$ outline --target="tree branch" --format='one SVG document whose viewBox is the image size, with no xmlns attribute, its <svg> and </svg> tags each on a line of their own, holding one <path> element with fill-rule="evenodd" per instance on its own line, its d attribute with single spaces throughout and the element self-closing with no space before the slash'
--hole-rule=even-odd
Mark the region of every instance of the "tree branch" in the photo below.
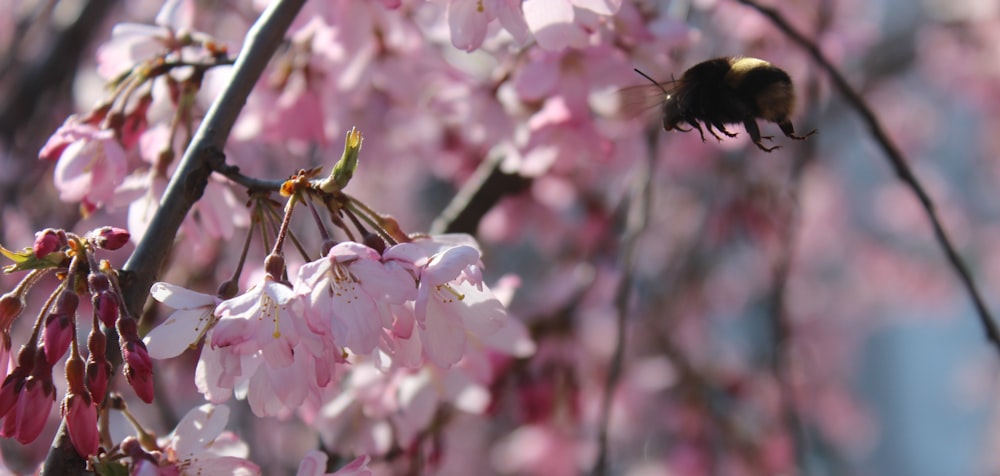
<svg viewBox="0 0 1000 476">
<path fill-rule="evenodd" d="M 503 159 L 500 155 L 483 161 L 474 173 L 432 224 L 430 230 L 431 234 L 448 233 L 462 233 L 475 234 L 482 217 L 505 196 L 518 193 L 526 189 L 531 184 L 531 179 L 501 171 L 499 167 Z"/>
<path fill-rule="evenodd" d="M 204 192 L 210 174 L 224 162 L 222 151 L 234 124 L 247 99 L 305 0 L 278 0 L 270 4 L 247 34 L 247 40 L 235 64 L 232 77 L 225 89 L 212 105 L 185 153 L 163 196 L 160 206 L 143 237 L 121 271 L 121 281 L 126 306 L 133 315 L 139 316 L 153 283 L 172 247 L 182 221 Z M 80 474 L 83 461 L 72 447 L 63 422 L 43 466 L 42 475 Z"/>
<path fill-rule="evenodd" d="M 285 32 L 306 0 L 281 0 L 270 4 L 248 33 L 246 45 L 237 59 L 232 78 L 222 93 L 212 105 L 183 156 L 182 161 L 167 187 L 159 208 L 143 238 L 123 268 L 122 284 L 128 309 L 137 316 L 164 261 L 171 248 L 181 223 L 191 208 L 201 196 L 213 169 L 221 168 L 224 158 L 222 151 L 232 128 L 247 98 L 275 51 L 283 40 Z"/>
<path fill-rule="evenodd" d="M 610 361 L 602 396 L 598 430 L 598 456 L 593 471 L 594 476 L 602 476 L 608 472 L 608 455 L 609 451 L 608 434 L 612 404 L 617 385 L 621 379 L 626 341 L 627 321 L 634 284 L 635 260 L 639 237 L 648 225 L 653 198 L 651 185 L 659 135 L 659 127 L 651 127 L 647 133 L 649 152 L 645 160 L 639 162 L 634 173 L 627 213 L 627 217 L 622 237 L 621 278 L 616 289 L 614 302 L 617 316 L 616 325 L 615 347 Z"/>
<path fill-rule="evenodd" d="M 813 59 L 828 75 L 849 105 L 857 111 L 868 126 L 875 140 L 885 154 L 897 176 L 910 188 L 917 197 L 933 226 L 935 237 L 944 251 L 951 266 L 956 272 L 971 298 L 988 339 L 1000 353 L 1000 331 L 970 272 L 956 250 L 938 215 L 935 207 L 929 195 L 914 174 L 899 151 L 888 137 L 873 112 L 839 72 L 822 53 L 816 43 L 812 41 L 794 28 L 783 16 L 774 9 L 761 6 L 753 0 L 736 0 L 757 10 L 796 43 L 808 52 Z"/>
</svg>

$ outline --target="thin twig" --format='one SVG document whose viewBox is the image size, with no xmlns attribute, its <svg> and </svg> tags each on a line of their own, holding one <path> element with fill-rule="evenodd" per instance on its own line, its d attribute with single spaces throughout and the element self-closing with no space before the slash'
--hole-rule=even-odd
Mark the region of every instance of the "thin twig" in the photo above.
<svg viewBox="0 0 1000 476">
<path fill-rule="evenodd" d="M 273 54 L 283 40 L 285 33 L 306 0 L 279 0 L 270 4 L 247 34 L 247 41 L 235 64 L 232 77 L 221 95 L 215 100 L 183 157 L 163 196 L 161 203 L 146 232 L 122 270 L 121 279 L 126 306 L 134 315 L 139 316 L 154 281 L 166 257 L 170 252 L 182 221 L 203 193 L 212 170 L 224 160 L 222 151 L 238 115 Z M 44 464 L 42 475 L 81 474 L 83 461 L 72 447 L 64 420 Z"/>
<path fill-rule="evenodd" d="M 140 310 L 183 221 L 188 212 L 201 196 L 213 169 L 221 168 L 224 158 L 222 151 L 238 115 L 251 91 L 283 39 L 286 30 L 306 0 L 282 0 L 270 4 L 248 33 L 246 46 L 241 52 L 235 64 L 232 78 L 220 96 L 215 100 L 185 153 L 163 196 L 160 206 L 135 251 L 123 268 L 126 305 L 133 313 Z"/>
<path fill-rule="evenodd" d="M 822 67 L 845 99 L 860 115 L 871 131 L 872 135 L 887 157 L 895 173 L 916 195 L 932 224 L 936 238 L 946 255 L 947 259 L 956 272 L 972 299 L 987 338 L 1000 353 L 1000 331 L 970 272 L 956 250 L 936 211 L 933 201 L 907 164 L 902 155 L 888 137 L 873 112 L 839 72 L 822 53 L 816 43 L 799 32 L 776 10 L 759 5 L 753 0 L 736 0 L 759 11 L 798 45 L 807 51 L 816 63 Z"/>
<path fill-rule="evenodd" d="M 617 315 L 615 347 L 609 366 L 602 397 L 598 431 L 598 456 L 592 474 L 599 476 L 606 474 L 608 469 L 608 432 L 612 404 L 616 388 L 621 377 L 624 357 L 627 319 L 629 312 L 629 303 L 633 290 L 635 259 L 639 237 L 648 225 L 652 198 L 652 189 L 651 185 L 657 149 L 658 128 L 652 128 L 648 133 L 649 141 L 649 153 L 645 160 L 640 161 L 635 170 L 624 233 L 622 239 L 622 256 L 621 277 L 615 295 L 615 306 Z"/>
</svg>

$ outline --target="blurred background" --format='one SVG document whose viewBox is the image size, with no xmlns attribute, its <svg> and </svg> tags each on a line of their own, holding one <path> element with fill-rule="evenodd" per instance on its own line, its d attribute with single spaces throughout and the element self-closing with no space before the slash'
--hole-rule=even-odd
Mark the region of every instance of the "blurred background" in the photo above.
<svg viewBox="0 0 1000 476">
<path fill-rule="evenodd" d="M 997 391 L 998 350 L 989 345 L 970 299 L 944 255 L 914 194 L 896 176 L 869 131 L 806 53 L 756 11 L 734 0 L 624 1 L 611 15 L 597 15 L 572 1 L 588 41 L 562 49 L 517 40 L 493 21 L 480 48 L 457 49 L 445 15 L 451 1 L 403 1 L 399 8 L 347 0 L 306 6 L 338 33 L 325 40 L 344 49 L 337 57 L 308 35 L 304 16 L 283 54 L 302 53 L 313 74 L 315 101 L 250 102 L 226 152 L 230 160 L 262 178 L 283 178 L 300 168 L 333 164 L 346 129 L 357 124 L 367 139 L 351 193 L 397 218 L 408 232 L 425 231 L 485 160 L 495 161 L 494 175 L 519 178 L 473 220 L 455 229 L 476 234 L 483 246 L 489 283 L 513 275 L 521 280 L 510 309 L 531 328 L 539 353 L 514 364 L 495 388 L 495 415 L 457 417 L 443 440 L 467 454 L 446 453 L 438 474 L 461 474 L 472 464 L 494 474 L 576 474 L 594 463 L 601 401 L 615 345 L 619 284 L 630 275 L 623 371 L 610 413 L 609 474 L 987 475 L 1000 473 Z M 994 0 L 796 0 L 769 3 L 816 43 L 867 103 L 933 199 L 947 229 L 992 309 L 1000 304 L 1000 161 L 1000 4 Z M 128 205 L 108 205 L 84 217 L 78 203 L 63 203 L 52 183 L 53 162 L 38 160 L 39 149 L 68 115 L 89 110 L 109 93 L 96 70 L 98 50 L 119 22 L 153 23 L 160 1 L 0 0 L 0 236 L 6 248 L 29 247 L 35 231 L 48 227 L 88 230 L 96 224 L 125 225 Z M 756 149 L 739 126 L 737 138 L 703 143 L 696 133 L 656 131 L 615 108 L 614 91 L 645 82 L 631 67 L 666 81 L 702 60 L 725 55 L 760 57 L 788 71 L 798 92 L 795 130 L 819 132 L 803 143 L 784 138 L 774 123 L 759 123 L 781 148 L 769 154 Z M 254 423 L 242 423 L 253 459 L 275 475 L 287 470 L 316 438 L 290 420 L 253 435 Z M 195 25 L 235 51 L 265 2 L 197 0 Z M 165 274 L 172 281 L 208 293 L 230 272 L 237 253 L 224 242 L 205 241 Z M 200 398 L 185 375 L 197 355 L 166 363 L 160 378 L 179 380 L 163 408 L 143 410 L 161 433 Z M 623 262 L 625 228 L 636 183 L 649 185 L 648 222 L 634 247 L 634 264 Z M 50 443 L 44 436 L 27 452 L 6 440 L 0 446 L 10 468 L 31 468 Z M 286 83 L 261 80 L 256 96 L 289 94 Z M 197 99 L 204 110 L 225 74 L 207 80 Z M 361 51 L 370 56 L 353 82 L 344 68 Z M 320 127 L 308 130 L 293 117 L 318 113 Z M 14 287 L 17 277 L 3 277 L 4 290 Z M 153 309 L 147 318 L 155 322 L 165 311 Z"/>
</svg>

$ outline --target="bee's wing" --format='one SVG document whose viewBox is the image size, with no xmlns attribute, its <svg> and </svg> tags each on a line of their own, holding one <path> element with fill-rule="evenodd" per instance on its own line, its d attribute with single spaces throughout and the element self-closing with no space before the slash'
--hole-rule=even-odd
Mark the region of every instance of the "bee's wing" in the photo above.
<svg viewBox="0 0 1000 476">
<path fill-rule="evenodd" d="M 618 116 L 625 119 L 634 120 L 640 120 L 644 123 L 659 119 L 662 113 L 662 107 L 669 94 L 672 94 L 675 88 L 675 81 L 657 84 L 642 84 L 626 87 L 618 90 Z"/>
</svg>

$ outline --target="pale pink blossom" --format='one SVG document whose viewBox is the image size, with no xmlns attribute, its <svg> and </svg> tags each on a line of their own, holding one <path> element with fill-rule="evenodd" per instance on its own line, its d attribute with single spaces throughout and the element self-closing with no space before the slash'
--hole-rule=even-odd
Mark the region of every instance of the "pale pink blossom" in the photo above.
<svg viewBox="0 0 1000 476">
<path fill-rule="evenodd" d="M 144 341 L 151 357 L 157 359 L 165 359 L 177 356 L 196 345 L 209 332 L 215 321 L 213 313 L 217 305 L 222 301 L 216 296 L 191 291 L 169 283 L 157 282 L 152 285 L 150 292 L 151 297 L 176 310 L 145 336 Z"/>
<path fill-rule="evenodd" d="M 167 0 L 157 15 L 154 25 L 131 23 L 119 23 L 113 27 L 111 40 L 99 47 L 97 52 L 98 72 L 103 78 L 110 80 L 129 70 L 140 62 L 154 57 L 169 50 L 175 46 L 177 34 L 183 31 L 189 31 L 193 23 L 194 9 L 194 0 Z"/>
<path fill-rule="evenodd" d="M 397 261 L 402 265 L 410 266 L 419 279 L 417 294 L 413 307 L 423 353 L 434 364 L 446 368 L 459 361 L 465 352 L 467 336 L 485 337 L 499 330 L 506 320 L 506 310 L 482 281 L 479 250 L 466 244 L 456 244 L 456 240 L 466 241 L 464 237 L 445 236 L 396 245 L 385 252 L 384 259 L 388 261 Z"/>
<path fill-rule="evenodd" d="M 115 138 L 114 132 L 110 130 L 92 128 L 85 133 L 80 129 L 81 137 L 70 143 L 62 150 L 55 168 L 54 175 L 55 186 L 60 192 L 60 199 L 67 202 L 84 201 L 96 205 L 104 204 L 111 199 L 117 186 L 124 180 L 127 172 L 127 162 L 124 150 Z"/>
<path fill-rule="evenodd" d="M 372 472 L 366 466 L 371 459 L 369 455 L 363 455 L 359 456 L 339 469 L 332 473 L 327 473 L 325 470 L 327 466 L 328 457 L 325 453 L 311 449 L 303 458 L 297 471 L 296 476 L 371 476 Z"/>
<path fill-rule="evenodd" d="M 581 48 L 587 45 L 589 34 L 594 28 L 595 16 L 612 16 L 621 6 L 622 0 L 526 0 L 522 6 L 523 13 L 529 28 L 540 46 L 545 50 L 558 51 L 567 48 Z"/>
<path fill-rule="evenodd" d="M 325 258 L 304 265 L 300 268 L 296 285 L 296 293 L 307 297 L 306 318 L 311 328 L 318 333 L 330 336 L 332 341 L 360 354 L 370 353 L 379 342 L 383 329 L 392 326 L 393 320 L 387 305 L 392 304 L 398 305 L 417 297 L 417 289 L 413 277 L 402 268 L 392 264 L 384 265 L 375 249 L 353 242 L 342 242 L 333 247 Z"/>
<path fill-rule="evenodd" d="M 54 161 L 59 159 L 66 147 L 79 140 L 92 137 L 99 129 L 93 118 L 85 118 L 75 114 L 69 116 L 64 122 L 48 139 L 39 152 L 39 159 L 44 160 L 50 160 Z"/>
<path fill-rule="evenodd" d="M 516 43 L 520 45 L 527 44 L 532 37 L 527 23 L 521 10 L 521 0 L 479 0 L 475 1 L 461 0 L 449 0 L 446 15 L 450 29 L 452 44 L 457 48 L 467 51 L 472 51 L 479 48 L 486 37 L 489 23 L 496 20 L 513 36 Z"/>
<path fill-rule="evenodd" d="M 343 361 L 342 351 L 326 343 L 306 325 L 297 297 L 289 286 L 268 277 L 243 294 L 220 303 L 215 312 L 219 319 L 210 338 L 211 345 L 204 348 L 196 370 L 196 381 L 199 391 L 212 401 L 223 401 L 233 394 L 239 399 L 247 399 L 254 413 L 259 416 L 287 414 L 308 400 L 317 400 L 321 389 L 336 381 L 338 377 L 337 364 Z"/>
<path fill-rule="evenodd" d="M 247 445 L 233 434 L 225 430 L 230 414 L 229 408 L 224 405 L 204 404 L 189 411 L 169 434 L 157 441 L 161 448 L 164 461 L 160 461 L 161 468 L 174 468 L 182 474 L 220 474 L 248 476 L 261 474 L 259 467 L 246 459 L 249 451 Z"/>
</svg>

